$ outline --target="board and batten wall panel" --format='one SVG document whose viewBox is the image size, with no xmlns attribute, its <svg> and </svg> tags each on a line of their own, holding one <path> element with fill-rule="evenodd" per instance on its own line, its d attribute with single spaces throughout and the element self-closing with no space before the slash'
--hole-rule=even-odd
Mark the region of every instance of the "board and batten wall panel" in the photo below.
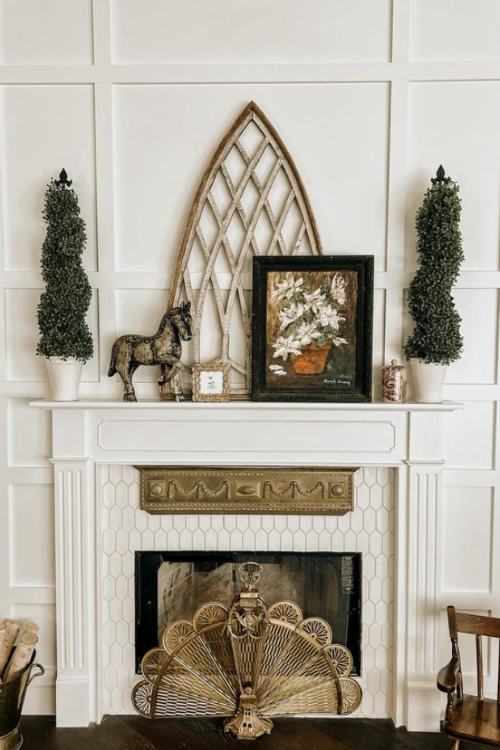
<svg viewBox="0 0 500 750">
<path fill-rule="evenodd" d="M 262 0 L 182 0 L 71 0 L 27 0 L 0 0 L 0 405 L 0 567 L 0 615 L 32 616 L 43 627 L 39 654 L 48 674 L 31 687 L 26 710 L 52 712 L 55 680 L 52 475 L 49 463 L 50 423 L 47 415 L 29 410 L 28 400 L 48 393 L 43 365 L 34 354 L 36 335 L 35 313 L 41 287 L 39 260 L 44 231 L 41 213 L 45 183 L 65 165 L 77 188 L 89 235 L 85 259 L 94 293 L 89 317 L 97 354 L 85 368 L 82 397 L 120 398 L 120 383 L 107 377 L 110 344 L 120 332 L 153 332 L 164 309 L 176 251 L 189 205 L 202 173 L 224 131 L 250 98 L 263 108 L 287 144 L 308 190 L 326 253 L 374 253 L 376 260 L 374 355 L 375 397 L 379 395 L 380 366 L 395 356 L 399 357 L 408 322 L 403 299 L 415 264 L 414 217 L 428 181 L 441 161 L 462 187 L 465 262 L 455 295 L 463 320 L 465 347 L 463 359 L 449 369 L 445 397 L 465 401 L 465 411 L 450 415 L 447 429 L 446 498 L 438 511 L 439 545 L 438 608 L 451 603 L 476 611 L 500 613 L 500 516 L 498 512 L 499 424 L 498 317 L 500 206 L 500 14 L 496 0 L 283 0 L 271 4 Z M 136 378 L 140 398 L 156 396 L 155 374 L 142 367 Z M 449 655 L 444 614 L 439 646 L 443 660 Z"/>
</svg>

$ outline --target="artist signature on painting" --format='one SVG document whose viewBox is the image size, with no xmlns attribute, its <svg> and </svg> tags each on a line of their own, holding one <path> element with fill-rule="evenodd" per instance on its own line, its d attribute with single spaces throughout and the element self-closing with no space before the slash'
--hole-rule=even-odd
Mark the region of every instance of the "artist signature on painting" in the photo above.
<svg viewBox="0 0 500 750">
<path fill-rule="evenodd" d="M 338 378 L 325 378 L 321 381 L 325 384 L 339 385 L 346 386 L 350 387 L 352 383 L 351 384 L 351 380 L 340 377 Z"/>
</svg>

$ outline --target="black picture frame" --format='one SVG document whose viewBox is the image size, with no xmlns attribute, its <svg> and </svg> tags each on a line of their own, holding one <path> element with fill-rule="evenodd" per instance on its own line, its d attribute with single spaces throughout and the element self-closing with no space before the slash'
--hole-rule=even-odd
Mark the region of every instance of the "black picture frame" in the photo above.
<svg viewBox="0 0 500 750">
<path fill-rule="evenodd" d="M 370 255 L 324 255 L 320 256 L 293 256 L 253 257 L 252 351 L 252 397 L 253 401 L 338 402 L 347 403 L 372 402 L 372 345 L 373 321 L 374 257 Z M 331 272 L 355 272 L 357 288 L 354 323 L 356 335 L 350 362 L 354 370 L 351 384 L 341 377 L 324 377 L 324 384 L 318 384 L 318 378 L 310 385 L 307 375 L 295 379 L 304 381 L 304 386 L 280 385 L 272 375 L 268 375 L 269 352 L 267 337 L 268 324 L 269 276 L 270 272 L 286 272 L 313 273 L 322 271 Z M 327 359 L 327 366 L 332 366 Z"/>
</svg>

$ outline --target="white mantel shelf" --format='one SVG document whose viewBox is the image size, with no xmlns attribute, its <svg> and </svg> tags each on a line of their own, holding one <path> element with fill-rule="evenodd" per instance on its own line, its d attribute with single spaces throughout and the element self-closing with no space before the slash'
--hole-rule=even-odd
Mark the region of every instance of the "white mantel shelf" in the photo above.
<svg viewBox="0 0 500 750">
<path fill-rule="evenodd" d="M 113 400 L 102 400 L 61 401 L 39 400 L 31 402 L 30 406 L 48 410 L 63 409 L 117 409 L 126 410 L 153 409 L 170 410 L 175 411 L 179 415 L 186 409 L 225 411 L 234 409 L 265 410 L 276 410 L 280 412 L 293 411 L 364 411 L 368 412 L 385 411 L 409 412 L 414 411 L 421 411 L 448 412 L 464 408 L 463 403 L 448 401 L 436 403 L 395 403 L 373 402 L 369 403 L 289 402 L 253 402 L 249 400 L 207 403 L 187 401 L 182 402 L 150 400 L 133 403 Z"/>
<path fill-rule="evenodd" d="M 395 473 L 395 546 L 394 699 L 393 720 L 414 730 L 433 730 L 438 726 L 441 703 L 435 689 L 436 660 L 435 635 L 440 615 L 436 602 L 439 567 L 438 533 L 442 503 L 443 435 L 445 421 L 463 405 L 455 402 L 391 404 L 379 403 L 287 403 L 239 401 L 209 403 L 144 401 L 136 403 L 92 400 L 71 402 L 33 401 L 31 406 L 52 412 L 52 462 L 54 473 L 56 536 L 57 668 L 56 695 L 57 725 L 80 726 L 102 719 L 102 705 L 100 696 L 103 674 L 100 646 L 103 635 L 100 570 L 103 557 L 100 499 L 98 477 L 102 465 L 241 465 L 394 467 Z"/>
</svg>

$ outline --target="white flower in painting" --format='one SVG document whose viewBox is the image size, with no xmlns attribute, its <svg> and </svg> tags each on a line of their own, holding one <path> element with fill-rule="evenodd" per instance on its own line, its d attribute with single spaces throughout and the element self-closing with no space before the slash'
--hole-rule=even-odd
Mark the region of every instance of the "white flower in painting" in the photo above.
<svg viewBox="0 0 500 750">
<path fill-rule="evenodd" d="M 341 345 L 348 344 L 348 341 L 344 338 L 336 336 L 335 336 L 331 338 L 332 342 L 335 346 L 340 347 Z"/>
<path fill-rule="evenodd" d="M 320 338 L 321 335 L 314 323 L 303 323 L 298 329 L 295 335 L 301 346 L 306 346 L 312 343 L 316 339 Z"/>
<path fill-rule="evenodd" d="M 335 330 L 339 330 L 339 324 L 345 320 L 344 316 L 339 315 L 338 311 L 329 305 L 326 305 L 320 309 L 318 317 L 318 325 L 323 328 L 328 326 Z"/>
<path fill-rule="evenodd" d="M 281 365 L 277 365 L 273 364 L 268 366 L 270 367 L 268 368 L 273 374 L 278 376 L 282 376 L 286 375 L 286 371 Z"/>
<path fill-rule="evenodd" d="M 304 293 L 304 298 L 309 307 L 315 314 L 319 311 L 321 307 L 324 303 L 326 298 L 325 294 L 322 293 L 319 287 L 311 293 Z"/>
<path fill-rule="evenodd" d="M 303 291 L 303 285 L 304 281 L 302 276 L 294 282 L 293 276 L 290 277 L 276 284 L 273 290 L 273 294 L 278 301 L 289 300 L 296 294 Z"/>
<path fill-rule="evenodd" d="M 300 343 L 292 336 L 284 337 L 286 336 L 279 336 L 272 345 L 274 351 L 273 358 L 281 357 L 285 362 L 290 354 L 301 354 Z"/>
<path fill-rule="evenodd" d="M 333 276 L 330 293 L 333 299 L 340 305 L 344 305 L 346 301 L 346 297 L 345 280 L 337 273 Z"/>
<path fill-rule="evenodd" d="M 279 314 L 280 322 L 280 330 L 283 330 L 289 325 L 302 316 L 305 310 L 304 305 L 294 303 L 288 307 L 281 310 Z"/>
</svg>

